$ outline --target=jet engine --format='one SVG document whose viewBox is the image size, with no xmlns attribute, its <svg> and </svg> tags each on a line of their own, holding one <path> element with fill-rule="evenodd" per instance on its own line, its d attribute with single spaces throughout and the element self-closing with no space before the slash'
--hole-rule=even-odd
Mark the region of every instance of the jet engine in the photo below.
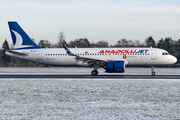
<svg viewBox="0 0 180 120">
<path fill-rule="evenodd" d="M 125 72 L 125 61 L 121 60 L 119 61 L 114 61 L 106 62 L 105 64 L 105 68 L 106 72 L 110 72 L 110 73 L 114 72 L 121 73 Z"/>
</svg>

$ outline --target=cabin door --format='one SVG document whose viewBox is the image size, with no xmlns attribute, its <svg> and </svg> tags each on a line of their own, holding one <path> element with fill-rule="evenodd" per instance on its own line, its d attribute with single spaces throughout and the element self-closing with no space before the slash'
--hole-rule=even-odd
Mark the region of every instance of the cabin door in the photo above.
<svg viewBox="0 0 180 120">
<path fill-rule="evenodd" d="M 38 50 L 37 59 L 38 60 L 43 60 L 43 51 L 42 50 Z"/>
<path fill-rule="evenodd" d="M 153 50 L 152 48 L 151 53 L 151 60 L 156 60 L 156 50 Z"/>
</svg>

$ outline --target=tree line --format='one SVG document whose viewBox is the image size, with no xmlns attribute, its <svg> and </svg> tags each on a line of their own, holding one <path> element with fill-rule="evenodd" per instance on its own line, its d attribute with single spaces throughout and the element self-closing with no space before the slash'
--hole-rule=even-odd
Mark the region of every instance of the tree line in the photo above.
<svg viewBox="0 0 180 120">
<path fill-rule="evenodd" d="M 180 39 L 176 40 L 172 40 L 171 36 L 164 39 L 162 38 L 156 43 L 152 36 L 146 38 L 144 42 L 140 42 L 139 40 L 134 40 L 121 39 L 117 41 L 118 42 L 113 45 L 110 45 L 109 42 L 105 41 L 106 40 L 101 40 L 95 43 L 93 41 L 92 43 L 86 38 L 81 38 L 73 40 L 69 42 L 66 42 L 64 38 L 61 32 L 61 34 L 59 37 L 59 41 L 55 44 L 50 43 L 48 40 L 41 40 L 37 43 L 36 43 L 39 47 L 46 48 L 62 48 L 62 42 L 66 44 L 69 48 L 75 48 L 73 47 L 82 48 L 92 48 L 111 47 L 147 47 L 160 48 L 168 51 L 168 52 L 176 57 L 177 57 L 178 61 L 180 60 Z M 12 49 L 14 48 L 12 47 L 10 47 L 6 39 L 1 47 L 4 49 L 0 50 L 1 57 L 0 58 L 0 66 L 16 66 L 25 67 L 29 66 L 33 67 L 38 66 L 48 66 L 46 65 L 39 64 L 37 63 L 31 62 L 16 58 L 10 57 L 5 55 L 5 51 Z M 35 41 L 33 38 L 32 40 L 35 42 Z"/>
</svg>

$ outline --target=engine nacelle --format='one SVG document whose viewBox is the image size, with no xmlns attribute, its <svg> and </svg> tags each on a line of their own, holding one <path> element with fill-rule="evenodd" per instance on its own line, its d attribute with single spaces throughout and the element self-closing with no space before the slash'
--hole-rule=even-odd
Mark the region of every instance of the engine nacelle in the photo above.
<svg viewBox="0 0 180 120">
<path fill-rule="evenodd" d="M 123 61 L 114 61 L 106 62 L 105 66 L 106 72 L 114 72 L 121 73 L 125 72 L 125 61 L 121 60 Z"/>
</svg>

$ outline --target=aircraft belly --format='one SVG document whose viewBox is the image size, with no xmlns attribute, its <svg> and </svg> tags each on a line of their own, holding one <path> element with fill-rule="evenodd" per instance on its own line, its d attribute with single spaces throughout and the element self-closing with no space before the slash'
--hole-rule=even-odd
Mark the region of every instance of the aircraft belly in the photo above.
<svg viewBox="0 0 180 120">
<path fill-rule="evenodd" d="M 76 65 L 74 57 L 70 56 L 65 56 L 63 57 L 59 57 L 58 60 L 58 65 L 65 65 L 72 66 Z"/>
<path fill-rule="evenodd" d="M 128 65 L 144 65 L 145 63 L 143 58 L 134 57 L 130 57 L 126 60 L 128 61 Z"/>
</svg>

